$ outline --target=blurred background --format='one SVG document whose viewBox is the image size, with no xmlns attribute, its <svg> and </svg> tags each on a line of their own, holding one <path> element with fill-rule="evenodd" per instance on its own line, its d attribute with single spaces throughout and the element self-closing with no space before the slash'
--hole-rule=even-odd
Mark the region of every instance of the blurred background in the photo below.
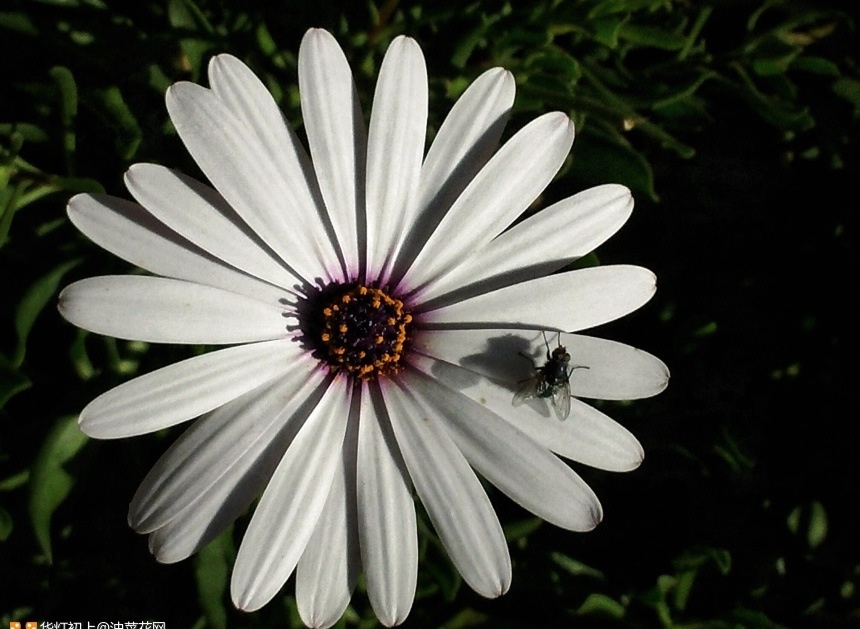
<svg viewBox="0 0 860 629">
<path fill-rule="evenodd" d="M 151 346 L 88 335 L 61 321 L 55 307 L 58 290 L 75 279 L 129 268 L 79 235 L 65 216 L 65 203 L 73 193 L 102 190 L 127 198 L 121 175 L 133 162 L 155 162 L 199 174 L 168 121 L 163 98 L 166 87 L 178 79 L 205 83 L 209 57 L 227 51 L 241 58 L 266 82 L 289 119 L 301 130 L 295 54 L 307 27 L 331 29 L 349 57 L 365 107 L 369 110 L 376 72 L 389 41 L 402 32 L 418 39 L 427 58 L 431 93 L 429 138 L 467 83 L 488 67 L 501 65 L 514 72 L 519 90 L 507 136 L 539 113 L 562 109 L 574 119 L 578 131 L 571 158 L 533 211 L 594 184 L 619 182 L 633 189 L 638 205 L 626 227 L 581 264 L 628 263 L 650 267 L 658 276 L 658 294 L 644 309 L 593 333 L 643 348 L 666 361 L 673 375 L 668 391 L 653 399 L 600 406 L 640 438 L 647 456 L 639 470 L 622 476 L 576 466 L 602 499 L 606 520 L 591 534 L 572 534 L 541 523 L 497 492 L 490 492 L 511 544 L 514 585 L 502 599 L 485 601 L 460 582 L 428 524 L 423 530 L 419 591 L 406 627 L 860 627 L 860 553 L 857 514 L 859 468 L 856 437 L 857 333 L 857 202 L 860 77 L 856 4 L 781 0 L 369 0 L 365 2 L 185 0 L 3 0 L 0 14 L 0 424 L 0 627 L 11 621 L 164 621 L 170 629 L 300 627 L 290 584 L 257 614 L 238 613 L 229 602 L 229 572 L 246 518 L 192 559 L 171 566 L 158 565 L 126 523 L 127 504 L 148 469 L 179 433 L 175 431 L 113 442 L 91 442 L 76 429 L 76 415 L 90 399 L 123 381 L 188 355 L 188 348 Z M 373 627 L 376 622 L 360 585 L 340 626 Z"/>
</svg>

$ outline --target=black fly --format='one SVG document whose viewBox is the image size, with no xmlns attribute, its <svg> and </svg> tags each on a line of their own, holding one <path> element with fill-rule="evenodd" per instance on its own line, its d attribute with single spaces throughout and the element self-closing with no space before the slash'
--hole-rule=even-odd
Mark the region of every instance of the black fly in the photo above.
<svg viewBox="0 0 860 629">
<path fill-rule="evenodd" d="M 564 346 L 560 345 L 560 334 L 558 340 L 558 346 L 551 352 L 544 332 L 544 339 L 546 347 L 546 363 L 540 367 L 534 366 L 534 360 L 532 363 L 536 372 L 534 376 L 528 379 L 513 397 L 512 404 L 516 407 L 533 398 L 551 399 L 555 413 L 559 420 L 566 420 L 570 413 L 571 399 L 569 380 L 573 370 L 579 368 L 589 369 L 583 365 L 570 365 L 571 357 Z"/>
</svg>

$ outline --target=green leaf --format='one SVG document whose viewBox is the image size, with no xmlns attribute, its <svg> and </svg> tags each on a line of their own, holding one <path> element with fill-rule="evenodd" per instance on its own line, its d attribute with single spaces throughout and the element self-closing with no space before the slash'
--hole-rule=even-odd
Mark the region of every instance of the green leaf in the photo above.
<svg viewBox="0 0 860 629">
<path fill-rule="evenodd" d="M 168 6 L 168 14 L 171 25 L 175 28 L 184 28 L 190 30 L 202 31 L 207 34 L 214 34 L 215 30 L 206 16 L 193 0 L 170 0 Z"/>
<path fill-rule="evenodd" d="M 791 65 L 791 70 L 798 70 L 812 74 L 823 76 L 839 77 L 841 74 L 839 67 L 835 62 L 823 57 L 808 55 L 804 55 L 794 59 Z"/>
<path fill-rule="evenodd" d="M 13 187 L 7 187 L 0 189 L 0 249 L 4 246 L 6 242 L 16 210 L 20 207 L 21 203 L 20 198 L 25 185 L 20 183 Z M 0 173 L 1 176 L 6 173 Z"/>
<path fill-rule="evenodd" d="M 807 541 L 810 547 L 814 549 L 821 545 L 824 541 L 827 535 L 828 527 L 828 522 L 826 512 L 822 504 L 818 501 L 814 501 L 811 506 L 810 520 L 807 535 Z"/>
<path fill-rule="evenodd" d="M 796 50 L 784 56 L 776 57 L 759 58 L 752 61 L 752 68 L 759 76 L 772 76 L 784 74 L 793 63 L 800 51 Z"/>
<path fill-rule="evenodd" d="M 695 43 L 699 38 L 700 34 L 712 11 L 712 6 L 705 6 L 700 8 L 695 20 L 685 39 L 685 44 L 678 54 L 678 59 L 683 60 L 693 51 Z M 704 42 L 701 47 L 704 49 Z"/>
<path fill-rule="evenodd" d="M 555 77 L 564 84 L 570 84 L 575 83 L 580 79 L 582 72 L 578 61 L 562 50 L 555 48 L 548 48 L 527 57 L 524 64 L 526 68 Z"/>
<path fill-rule="evenodd" d="M 616 13 L 631 13 L 639 11 L 643 9 L 654 10 L 664 5 L 666 0 L 601 0 L 596 6 L 589 11 L 588 18 L 594 18 L 600 16 Z"/>
<path fill-rule="evenodd" d="M 270 57 L 276 53 L 278 49 L 277 45 L 268 28 L 264 22 L 261 22 L 257 28 L 256 33 L 257 44 L 260 50 L 266 57 Z"/>
<path fill-rule="evenodd" d="M 596 41 L 612 49 L 617 48 L 619 41 L 619 36 L 621 29 L 625 24 L 628 18 L 626 17 L 612 16 L 612 17 L 590 20 L 588 24 L 593 36 Z"/>
<path fill-rule="evenodd" d="M 777 623 L 768 618 L 764 612 L 741 607 L 738 607 L 732 614 L 732 619 L 734 622 L 729 626 L 734 627 L 742 627 L 745 629 L 785 629 L 785 626 Z"/>
<path fill-rule="evenodd" d="M 658 199 L 654 186 L 653 172 L 647 160 L 627 142 L 617 136 L 601 135 L 585 131 L 578 136 L 573 151 L 573 162 L 570 175 L 581 178 L 586 185 L 597 185 L 612 181 L 625 185 L 638 194 L 643 194 L 654 200 Z"/>
<path fill-rule="evenodd" d="M 730 572 L 732 563 L 730 551 L 724 549 L 705 546 L 695 548 L 684 552 L 682 556 L 672 562 L 675 569 L 680 572 L 697 571 L 709 563 L 713 563 L 724 577 Z"/>
<path fill-rule="evenodd" d="M 787 526 L 793 534 L 804 537 L 809 547 L 813 550 L 823 543 L 827 535 L 828 529 L 828 522 L 826 512 L 822 504 L 814 500 L 809 506 L 799 506 L 792 510 L 787 519 Z"/>
<path fill-rule="evenodd" d="M 686 100 L 693 96 L 706 81 L 715 77 L 715 73 L 704 70 L 701 74 L 685 84 L 671 87 L 664 90 L 652 104 L 652 108 L 657 109 L 663 108 L 676 102 Z"/>
<path fill-rule="evenodd" d="M 601 580 L 605 580 L 604 574 L 600 571 L 568 556 L 559 552 L 552 552 L 550 557 L 554 563 L 573 576 L 586 576 Z"/>
<path fill-rule="evenodd" d="M 660 28 L 644 25 L 632 23 L 626 23 L 621 26 L 619 33 L 619 37 L 627 41 L 641 46 L 645 46 L 670 51 L 683 50 L 687 44 L 687 37 Z"/>
<path fill-rule="evenodd" d="M 846 77 L 835 80 L 831 88 L 835 94 L 847 101 L 854 106 L 856 116 L 860 110 L 860 80 Z"/>
<path fill-rule="evenodd" d="M 233 527 L 229 526 L 227 530 L 200 551 L 196 556 L 194 562 L 194 568 L 199 600 L 207 621 L 207 626 L 217 629 L 227 629 L 227 611 L 225 605 L 225 593 L 227 588 L 230 566 L 235 555 L 235 548 L 232 536 Z"/>
<path fill-rule="evenodd" d="M 437 586 L 445 600 L 452 601 L 456 599 L 459 590 L 462 584 L 462 577 L 447 557 L 443 557 L 441 552 L 433 555 L 430 559 L 423 562 L 422 565 L 431 579 L 433 583 Z M 434 546 L 438 543 L 434 540 Z"/>
<path fill-rule="evenodd" d="M 17 344 L 11 360 L 14 367 L 20 367 L 23 362 L 25 356 L 27 339 L 38 316 L 47 304 L 55 299 L 58 292 L 59 284 L 65 274 L 81 261 L 76 259 L 69 261 L 58 266 L 32 284 L 25 294 L 18 306 L 15 319 L 15 328 L 17 336 Z"/>
<path fill-rule="evenodd" d="M 673 605 L 676 610 L 683 611 L 686 607 L 697 574 L 694 570 L 678 574 L 673 593 Z"/>
<path fill-rule="evenodd" d="M 468 61 L 474 50 L 482 41 L 484 33 L 484 29 L 480 27 L 475 29 L 465 37 L 460 39 L 451 58 L 451 62 L 453 66 L 459 69 L 463 69 Z"/>
<path fill-rule="evenodd" d="M 6 541 L 12 533 L 13 527 L 13 521 L 11 515 L 4 508 L 0 507 L 0 541 Z"/>
<path fill-rule="evenodd" d="M 508 524 L 503 527 L 506 540 L 510 543 L 525 538 L 539 528 L 543 522 L 540 518 L 528 518 Z"/>
<path fill-rule="evenodd" d="M 607 121 L 611 125 L 621 123 L 626 132 L 635 129 L 639 132 L 660 143 L 662 147 L 675 151 L 678 155 L 686 159 L 692 157 L 695 153 L 694 149 L 678 140 L 664 129 L 636 111 L 622 96 L 616 93 L 597 75 L 603 72 L 600 68 L 583 66 L 583 74 L 587 81 L 594 90 L 597 98 L 592 99 L 602 103 L 605 110 L 611 113 Z M 618 145 L 630 145 L 625 140 L 621 140 Z M 650 170 L 646 160 L 645 166 Z M 644 160 L 640 154 L 639 159 Z"/>
<path fill-rule="evenodd" d="M 729 466 L 734 473 L 739 474 L 743 473 L 755 467 L 755 460 L 745 453 L 726 427 L 722 428 L 722 443 L 715 444 L 713 448 L 715 453 L 723 459 Z"/>
<path fill-rule="evenodd" d="M 712 549 L 711 557 L 723 576 L 727 575 L 731 570 L 732 561 L 730 552 L 727 549 Z"/>
<path fill-rule="evenodd" d="M 592 593 L 582 604 L 577 611 L 577 615 L 593 615 L 604 616 L 620 620 L 624 617 L 626 610 L 623 604 L 606 595 L 598 593 Z"/>
<path fill-rule="evenodd" d="M 79 429 L 76 416 L 67 416 L 57 420 L 43 444 L 31 470 L 31 478 L 28 508 L 30 519 L 38 542 L 48 561 L 52 563 L 52 551 L 50 530 L 52 517 L 57 508 L 65 501 L 75 482 L 74 478 L 64 467 L 80 450 L 89 440 Z"/>
<path fill-rule="evenodd" d="M 45 142 L 49 137 L 47 133 L 39 127 L 30 123 L 22 123 L 0 123 L 0 135 L 9 136 L 15 134 L 19 134 L 23 140 L 30 142 Z"/>
<path fill-rule="evenodd" d="M 7 401 L 17 394 L 29 388 L 32 384 L 28 377 L 20 372 L 5 355 L 0 354 L 0 408 L 4 407 Z"/>
<path fill-rule="evenodd" d="M 483 627 L 487 626 L 491 619 L 488 615 L 477 611 L 471 608 L 467 608 L 460 611 L 442 625 L 444 629 L 464 629 L 472 627 Z"/>
<path fill-rule="evenodd" d="M 73 123 L 78 111 L 78 98 L 77 87 L 71 71 L 63 66 L 56 66 L 50 69 L 50 74 L 60 91 L 60 108 L 61 118 L 64 130 L 63 139 L 63 144 L 67 168 L 70 173 L 74 170 L 73 166 L 74 162 L 73 158 L 76 148 L 76 141 L 73 127 Z"/>
<path fill-rule="evenodd" d="M 740 76 L 743 82 L 743 87 L 738 85 L 732 86 L 739 97 L 748 102 L 759 115 L 770 124 L 778 128 L 798 131 L 812 128 L 815 123 L 807 108 L 797 103 L 785 100 L 773 95 L 763 93 L 751 79 L 745 69 L 736 63 L 733 67 Z"/>
<path fill-rule="evenodd" d="M 86 345 L 86 340 L 89 334 L 84 330 L 78 328 L 76 337 L 69 349 L 69 355 L 75 371 L 80 379 L 84 381 L 88 380 L 94 377 L 98 372 L 89 356 Z"/>
<path fill-rule="evenodd" d="M 109 123 L 115 129 L 115 145 L 123 159 L 130 160 L 135 154 L 143 138 L 143 134 L 137 121 L 122 96 L 118 87 L 113 86 L 100 92 L 101 101 L 101 108 L 104 112 Z"/>
<path fill-rule="evenodd" d="M 192 0 L 170 0 L 168 7 L 168 14 L 171 25 L 175 28 L 185 30 L 191 33 L 201 33 L 202 37 L 186 37 L 181 40 L 180 45 L 185 58 L 182 61 L 195 79 L 199 75 L 203 57 L 210 48 L 212 36 L 215 34 L 215 30 L 206 16 Z"/>
<path fill-rule="evenodd" d="M 0 480 L 0 491 L 11 491 L 26 484 L 29 480 L 30 471 L 26 469 Z"/>
<path fill-rule="evenodd" d="M 38 36 L 39 31 L 31 19 L 26 13 L 20 12 L 0 12 L 0 28 L 6 29 L 30 36 Z"/>
</svg>

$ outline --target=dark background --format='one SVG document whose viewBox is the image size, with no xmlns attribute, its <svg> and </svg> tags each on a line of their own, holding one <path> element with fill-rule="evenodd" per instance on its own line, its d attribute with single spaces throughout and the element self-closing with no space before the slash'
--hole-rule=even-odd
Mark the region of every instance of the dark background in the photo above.
<svg viewBox="0 0 860 629">
<path fill-rule="evenodd" d="M 181 2 L 18 2 L 0 7 L 0 59 L 5 60 L 0 106 L 0 147 L 11 187 L 51 192 L 16 211 L 0 246 L 3 402 L 0 412 L 0 624 L 10 620 L 164 620 L 171 627 L 269 627 L 296 624 L 291 584 L 263 610 L 250 616 L 233 611 L 223 587 L 244 522 L 200 556 L 173 566 L 158 565 L 124 521 L 128 502 L 144 474 L 177 433 L 113 442 L 55 439 L 88 400 L 119 382 L 185 355 L 182 349 L 138 346 L 82 336 L 58 318 L 54 305 L 58 288 L 80 277 L 127 270 L 123 264 L 85 241 L 64 218 L 70 194 L 98 187 L 123 197 L 122 173 L 134 161 L 154 161 L 195 173 L 194 166 L 167 124 L 162 87 L 179 78 L 205 82 L 205 61 L 218 51 L 236 53 L 272 84 L 288 118 L 298 123 L 294 57 L 305 28 L 321 25 L 333 31 L 351 60 L 367 107 L 381 54 L 394 34 L 407 33 L 420 41 L 431 78 L 431 127 L 438 124 L 463 81 L 492 65 L 505 65 L 518 76 L 519 96 L 508 134 L 542 110 L 561 109 L 572 114 L 578 130 L 571 163 L 545 193 L 544 205 L 593 184 L 616 181 L 632 187 L 638 203 L 630 222 L 596 254 L 601 262 L 645 265 L 658 275 L 658 294 L 645 308 L 594 333 L 643 348 L 665 360 L 673 374 L 668 390 L 655 399 L 601 407 L 636 433 L 647 453 L 643 466 L 632 474 L 616 475 L 578 468 L 602 498 L 606 519 L 596 531 L 580 536 L 539 524 L 499 494 L 491 494 L 510 538 L 515 582 L 506 597 L 488 602 L 462 586 L 430 534 L 410 626 L 757 627 L 860 627 L 860 563 L 857 523 L 856 367 L 858 111 L 856 8 L 831 2 L 542 2 L 520 3 L 388 2 L 377 6 L 347 3 Z M 342 624 L 372 626 L 372 614 L 360 587 Z M 706 20 L 685 56 L 671 43 L 705 14 Z M 77 106 L 70 110 L 68 85 L 51 72 L 65 66 L 73 77 Z M 41 281 L 70 260 L 81 261 L 49 282 Z M 33 504 L 48 504 L 49 519 L 34 514 Z M 20 361 L 20 320 L 29 318 Z M 649 122 L 625 131 L 624 118 Z"/>
</svg>

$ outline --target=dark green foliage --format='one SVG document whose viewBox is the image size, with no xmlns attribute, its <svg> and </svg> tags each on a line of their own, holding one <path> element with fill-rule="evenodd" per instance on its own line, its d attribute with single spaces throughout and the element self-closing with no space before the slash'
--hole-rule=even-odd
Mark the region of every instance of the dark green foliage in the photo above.
<svg viewBox="0 0 860 629">
<path fill-rule="evenodd" d="M 640 469 L 623 477 L 579 468 L 605 503 L 606 521 L 591 534 L 571 534 L 540 523 L 492 490 L 515 560 L 512 592 L 497 601 L 485 601 L 465 587 L 424 516 L 421 520 L 421 568 L 417 600 L 407 626 L 748 627 L 847 627 L 860 625 L 860 551 L 856 530 L 858 464 L 850 390 L 857 384 L 857 339 L 853 295 L 858 285 L 856 200 L 860 76 L 855 5 L 795 0 L 614 0 L 299 2 L 204 0 L 6 0 L 0 7 L 0 58 L 4 60 L 0 101 L 0 489 L 0 627 L 12 620 L 165 620 L 170 628 L 298 626 L 291 584 L 258 614 L 239 614 L 229 604 L 229 571 L 246 519 L 189 562 L 158 566 L 124 520 L 135 486 L 177 433 L 103 444 L 87 441 L 73 418 L 95 394 L 184 355 L 182 350 L 92 337 L 62 322 L 54 306 L 59 289 L 73 279 L 129 269 L 78 235 L 65 216 L 65 203 L 75 193 L 104 190 L 123 197 L 122 174 L 133 162 L 150 161 L 197 173 L 165 114 L 163 91 L 176 80 L 205 81 L 207 60 L 221 51 L 239 55 L 261 76 L 293 123 L 301 127 L 295 74 L 298 43 L 308 26 L 331 29 L 349 56 L 365 106 L 369 108 L 376 72 L 388 42 L 402 32 L 418 39 L 431 76 L 430 137 L 455 99 L 484 69 L 500 64 L 515 73 L 518 89 L 511 130 L 546 110 L 564 110 L 578 127 L 572 160 L 540 201 L 541 206 L 597 183 L 618 182 L 633 188 L 638 204 L 630 223 L 597 253 L 602 261 L 642 264 L 657 272 L 661 291 L 641 313 L 595 332 L 644 348 L 667 361 L 674 379 L 662 397 L 606 409 L 642 440 L 648 457 Z M 340 626 L 375 626 L 361 586 Z"/>
</svg>

